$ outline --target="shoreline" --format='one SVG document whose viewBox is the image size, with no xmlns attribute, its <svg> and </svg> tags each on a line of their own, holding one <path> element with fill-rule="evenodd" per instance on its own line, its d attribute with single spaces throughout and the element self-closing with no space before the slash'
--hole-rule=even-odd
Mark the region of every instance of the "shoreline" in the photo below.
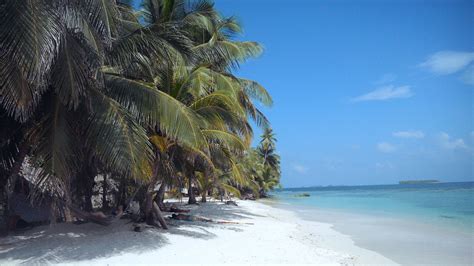
<svg viewBox="0 0 474 266">
<path fill-rule="evenodd" d="M 108 228 L 89 223 L 81 225 L 67 224 L 58 224 L 54 227 L 43 226 L 0 240 L 0 265 L 25 263 L 34 264 L 40 263 L 85 265 L 128 264 L 175 264 L 179 263 L 192 264 L 219 264 L 224 263 L 247 264 L 286 263 L 299 264 L 306 263 L 332 265 L 357 265 L 362 264 L 397 265 L 396 263 L 373 251 L 356 246 L 352 238 L 333 229 L 333 225 L 320 222 L 306 221 L 293 212 L 269 206 L 261 202 L 238 200 L 239 207 L 226 205 L 219 202 L 211 202 L 196 206 L 183 206 L 191 209 L 191 214 L 203 216 L 216 220 L 225 220 L 251 224 L 220 224 L 169 220 L 170 230 L 150 228 L 138 233 L 131 230 L 132 224 L 123 219 Z"/>
<path fill-rule="evenodd" d="M 414 264 L 419 265 L 447 265 L 451 264 L 460 265 L 471 265 L 474 260 L 472 253 L 472 233 L 443 224 L 434 224 L 424 220 L 390 215 L 362 213 L 355 211 L 344 211 L 339 209 L 319 208 L 312 206 L 292 204 L 269 200 L 265 203 L 293 212 L 301 218 L 307 221 L 314 221 L 331 224 L 333 229 L 351 238 L 356 246 L 373 251 L 397 263 L 404 265 Z"/>
</svg>

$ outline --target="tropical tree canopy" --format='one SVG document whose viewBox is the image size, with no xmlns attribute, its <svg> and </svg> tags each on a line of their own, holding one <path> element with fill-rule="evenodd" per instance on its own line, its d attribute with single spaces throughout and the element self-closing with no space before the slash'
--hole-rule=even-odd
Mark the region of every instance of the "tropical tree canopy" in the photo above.
<svg viewBox="0 0 474 266">
<path fill-rule="evenodd" d="M 240 195 L 245 191 L 255 191 L 258 198 L 279 185 L 279 157 L 275 152 L 275 139 L 268 120 L 256 105 L 271 106 L 273 101 L 266 89 L 257 82 L 236 76 L 233 71 L 250 58 L 259 57 L 263 48 L 256 42 L 241 41 L 236 38 L 243 30 L 234 17 L 223 17 L 210 1 L 144 0 L 139 10 L 132 8 L 131 1 L 119 0 L 2 0 L 0 4 L 0 131 L 0 185 L 5 202 L 9 201 L 20 177 L 29 184 L 29 198 L 48 198 L 61 208 L 93 211 L 92 197 L 100 184 L 104 195 L 102 208 L 122 205 L 132 199 L 140 201 L 151 224 L 160 216 L 153 208 L 153 200 L 162 203 L 164 191 L 180 193 L 187 186 L 190 203 L 195 202 L 194 191 L 200 192 L 203 202 L 208 195 Z M 253 136 L 252 121 L 265 132 L 258 148 L 250 148 Z"/>
</svg>

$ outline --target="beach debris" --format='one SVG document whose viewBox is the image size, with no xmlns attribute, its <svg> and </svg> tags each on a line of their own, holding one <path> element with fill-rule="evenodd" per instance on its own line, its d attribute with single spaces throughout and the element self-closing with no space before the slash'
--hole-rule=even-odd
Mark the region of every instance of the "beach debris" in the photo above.
<svg viewBox="0 0 474 266">
<path fill-rule="evenodd" d="M 139 215 L 140 213 L 140 203 L 137 201 L 131 201 L 127 210 L 127 212 L 131 214 L 132 215 Z"/>
<path fill-rule="evenodd" d="M 444 215 L 438 215 L 442 218 L 449 219 L 454 219 L 455 217 L 454 216 Z"/>
<path fill-rule="evenodd" d="M 299 193 L 301 194 L 296 194 L 295 197 L 310 197 L 310 194 L 308 193 Z"/>
<path fill-rule="evenodd" d="M 199 216 L 183 214 L 173 214 L 168 218 L 176 220 L 189 221 L 208 222 L 212 223 L 227 224 L 246 224 L 253 225 L 253 223 L 236 222 L 232 221 L 216 220 Z"/>
<path fill-rule="evenodd" d="M 136 232 L 142 232 L 143 229 L 141 225 L 137 224 L 133 226 L 133 230 Z"/>
<path fill-rule="evenodd" d="M 175 204 L 169 204 L 171 205 L 166 204 L 165 205 L 160 207 L 160 210 L 166 212 L 183 213 L 187 213 L 191 211 L 189 210 L 182 209 L 178 208 Z"/>
<path fill-rule="evenodd" d="M 236 202 L 231 200 L 227 201 L 226 200 L 226 205 L 229 205 L 238 206 Z"/>
<path fill-rule="evenodd" d="M 243 195 L 242 199 L 245 200 L 256 200 L 255 196 L 253 194 L 249 193 L 248 193 L 244 195 Z"/>
</svg>

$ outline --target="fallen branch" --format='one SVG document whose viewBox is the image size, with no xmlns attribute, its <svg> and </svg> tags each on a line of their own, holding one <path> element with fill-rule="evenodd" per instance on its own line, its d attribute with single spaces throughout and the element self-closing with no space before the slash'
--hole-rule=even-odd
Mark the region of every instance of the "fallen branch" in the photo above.
<svg viewBox="0 0 474 266">
<path fill-rule="evenodd" d="M 180 214 L 173 214 L 173 215 L 168 218 L 170 218 L 175 220 L 192 221 L 206 222 L 222 224 L 240 224 L 253 225 L 253 223 L 238 222 L 221 220 L 215 220 L 203 217 L 190 215 Z"/>
</svg>

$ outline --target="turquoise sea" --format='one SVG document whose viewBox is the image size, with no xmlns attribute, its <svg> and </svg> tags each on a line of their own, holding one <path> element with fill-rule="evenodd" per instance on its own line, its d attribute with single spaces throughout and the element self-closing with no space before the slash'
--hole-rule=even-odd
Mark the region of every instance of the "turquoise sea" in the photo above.
<svg viewBox="0 0 474 266">
<path fill-rule="evenodd" d="M 407 265 L 431 264 L 446 265 L 474 265 L 474 182 L 449 183 L 390 185 L 314 187 L 308 188 L 289 188 L 274 192 L 271 203 L 279 207 L 295 211 L 304 219 L 330 223 L 334 225 L 334 229 L 351 236 L 357 245 L 378 252 L 399 263 Z M 309 197 L 302 196 L 305 192 Z"/>
</svg>

